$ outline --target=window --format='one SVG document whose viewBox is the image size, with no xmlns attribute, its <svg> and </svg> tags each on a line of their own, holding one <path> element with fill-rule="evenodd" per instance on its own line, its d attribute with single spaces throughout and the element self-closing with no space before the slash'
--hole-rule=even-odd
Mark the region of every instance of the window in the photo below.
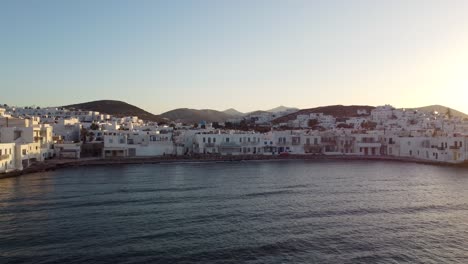
<svg viewBox="0 0 468 264">
<path fill-rule="evenodd" d="M 22 155 L 26 155 L 26 149 L 23 149 L 22 151 Z"/>
<path fill-rule="evenodd" d="M 213 143 L 217 142 L 216 141 L 216 138 L 213 138 Z"/>
<path fill-rule="evenodd" d="M 113 139 L 111 138 L 110 137 L 108 141 L 111 145 L 113 143 Z"/>
<path fill-rule="evenodd" d="M 0 149 L 0 155 L 2 155 L 2 151 L 4 150 Z"/>
<path fill-rule="evenodd" d="M 226 142 L 229 142 L 230 139 L 228 138 L 226 138 Z"/>
<path fill-rule="evenodd" d="M 206 138 L 204 136 L 203 138 L 203 143 L 207 142 L 206 141 Z"/>
</svg>

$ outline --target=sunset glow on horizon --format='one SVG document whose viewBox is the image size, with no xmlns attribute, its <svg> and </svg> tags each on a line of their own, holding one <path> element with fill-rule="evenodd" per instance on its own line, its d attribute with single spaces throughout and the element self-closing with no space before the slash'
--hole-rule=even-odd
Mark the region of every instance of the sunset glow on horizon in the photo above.
<svg viewBox="0 0 468 264">
<path fill-rule="evenodd" d="M 303 108 L 340 104 L 380 105 L 389 104 L 402 108 L 439 104 L 468 113 L 468 35 L 468 1 L 214 1 L 97 1 L 64 2 L 60 1 L 5 1 L 0 4 L 0 33 L 2 37 L 0 53 L 0 83 L 2 91 L 14 91 L 2 95 L 0 103 L 23 106 L 31 105 L 56 106 L 106 99 L 122 100 L 157 114 L 180 107 L 223 110 L 233 108 L 243 112 L 273 108 L 280 105 Z"/>
</svg>

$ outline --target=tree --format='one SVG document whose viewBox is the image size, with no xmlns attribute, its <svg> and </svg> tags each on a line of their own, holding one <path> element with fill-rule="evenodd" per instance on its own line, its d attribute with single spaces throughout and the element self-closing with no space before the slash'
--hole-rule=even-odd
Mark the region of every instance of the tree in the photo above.
<svg viewBox="0 0 468 264">
<path fill-rule="evenodd" d="M 90 141 L 93 141 L 95 136 L 94 132 L 89 132 L 88 136 L 90 137 Z"/>
<path fill-rule="evenodd" d="M 80 132 L 81 140 L 83 143 L 83 144 L 87 142 L 88 132 L 89 131 L 85 128 L 82 128 Z"/>
<path fill-rule="evenodd" d="M 312 128 L 318 125 L 318 123 L 319 123 L 317 119 L 310 119 L 308 122 L 308 127 Z"/>
<path fill-rule="evenodd" d="M 198 128 L 198 123 L 194 123 L 193 126 L 193 128 Z"/>
<path fill-rule="evenodd" d="M 221 127 L 218 122 L 213 122 L 212 125 L 214 129 L 218 129 L 221 128 Z"/>
<path fill-rule="evenodd" d="M 226 122 L 225 124 L 225 128 L 228 129 L 233 129 L 234 127 L 233 123 L 231 122 Z"/>
<path fill-rule="evenodd" d="M 354 128 L 354 126 L 352 124 L 340 123 L 337 125 L 337 128 Z"/>
<path fill-rule="evenodd" d="M 269 126 L 258 126 L 258 125 L 254 127 L 254 130 L 257 132 L 262 133 L 266 133 L 270 131 L 271 131 L 271 127 Z"/>
<path fill-rule="evenodd" d="M 239 129 L 242 130 L 247 131 L 249 128 L 246 120 L 244 119 L 240 122 Z"/>
<path fill-rule="evenodd" d="M 91 130 L 99 130 L 100 128 L 100 126 L 98 124 L 94 123 L 92 123 L 90 127 Z"/>
<path fill-rule="evenodd" d="M 377 123 L 370 121 L 366 121 L 368 122 L 363 122 L 361 125 L 361 127 L 365 129 L 372 130 L 376 128 L 377 124 Z"/>
</svg>

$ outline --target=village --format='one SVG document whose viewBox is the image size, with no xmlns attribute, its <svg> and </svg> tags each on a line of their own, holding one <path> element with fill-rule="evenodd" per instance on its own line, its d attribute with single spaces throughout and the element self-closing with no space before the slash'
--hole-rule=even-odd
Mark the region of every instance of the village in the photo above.
<svg viewBox="0 0 468 264">
<path fill-rule="evenodd" d="M 172 122 L 165 124 L 144 121 L 135 116 L 117 117 L 93 111 L 70 110 L 59 108 L 10 107 L 6 105 L 0 109 L 0 173 L 25 170 L 29 166 L 49 160 L 74 160 L 88 158 L 111 159 L 128 159 L 140 157 L 151 157 L 248 156 L 292 156 L 297 155 L 395 158 L 445 164 L 460 164 L 468 161 L 468 120 L 458 117 L 453 117 L 449 111 L 443 113 L 398 109 L 389 105 L 379 106 L 369 111 L 360 108 L 352 117 L 340 118 L 322 113 L 298 114 L 295 119 L 282 123 L 272 123 L 273 119 L 292 113 L 287 111 L 273 115 L 267 113 L 213 123 L 209 123 L 202 120 L 195 124 L 187 124 Z M 263 129 L 250 129 L 246 123 Z"/>
</svg>

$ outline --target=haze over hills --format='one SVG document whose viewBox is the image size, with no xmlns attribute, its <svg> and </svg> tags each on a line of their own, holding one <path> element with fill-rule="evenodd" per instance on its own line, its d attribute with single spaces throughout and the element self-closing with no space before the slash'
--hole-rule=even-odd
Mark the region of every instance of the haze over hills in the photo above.
<svg viewBox="0 0 468 264">
<path fill-rule="evenodd" d="M 165 122 L 169 121 L 158 115 L 155 115 L 135 106 L 122 101 L 112 100 L 97 100 L 99 101 L 94 101 L 83 103 L 69 105 L 61 107 L 68 109 L 84 110 L 89 111 L 94 111 L 119 117 L 128 116 L 137 116 L 141 119 L 149 121 L 160 122 Z"/>
</svg>

